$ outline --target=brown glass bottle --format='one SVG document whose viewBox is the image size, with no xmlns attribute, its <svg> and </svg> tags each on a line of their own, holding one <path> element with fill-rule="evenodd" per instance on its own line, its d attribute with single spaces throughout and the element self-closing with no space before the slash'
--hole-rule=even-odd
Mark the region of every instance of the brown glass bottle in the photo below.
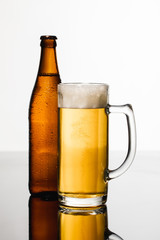
<svg viewBox="0 0 160 240">
<path fill-rule="evenodd" d="M 31 196 L 29 200 L 29 240 L 57 240 L 58 236 L 58 201 L 56 198 L 49 196 L 50 197 L 45 199 L 38 197 L 33 197 Z"/>
<path fill-rule="evenodd" d="M 29 189 L 31 194 L 35 194 L 40 193 L 57 191 L 57 166 L 58 144 L 58 116 L 57 93 L 57 85 L 61 82 L 60 79 L 57 62 L 56 55 L 56 36 L 41 36 L 41 53 L 40 62 L 37 79 L 32 93 L 29 110 Z"/>
</svg>

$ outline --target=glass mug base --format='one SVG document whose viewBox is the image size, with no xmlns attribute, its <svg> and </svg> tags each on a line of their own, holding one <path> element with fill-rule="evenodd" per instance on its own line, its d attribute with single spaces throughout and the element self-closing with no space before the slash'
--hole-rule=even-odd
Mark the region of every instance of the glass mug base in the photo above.
<svg viewBox="0 0 160 240">
<path fill-rule="evenodd" d="M 102 205 L 106 203 L 107 199 L 107 195 L 97 196 L 93 195 L 96 197 L 94 197 L 90 195 L 90 197 L 84 197 L 86 198 L 82 197 L 84 198 L 77 196 L 73 197 L 73 194 L 71 198 L 71 196 L 61 195 L 59 193 L 59 201 L 61 205 L 63 205 L 73 207 L 94 207 Z"/>
</svg>

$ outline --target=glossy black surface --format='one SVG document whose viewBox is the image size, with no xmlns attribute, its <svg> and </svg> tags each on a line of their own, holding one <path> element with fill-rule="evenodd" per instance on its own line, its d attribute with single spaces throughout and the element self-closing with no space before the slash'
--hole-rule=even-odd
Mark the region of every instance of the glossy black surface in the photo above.
<svg viewBox="0 0 160 240">
<path fill-rule="evenodd" d="M 160 239 L 160 158 L 160 152 L 144 152 L 142 153 L 138 153 L 133 164 L 126 174 L 109 183 L 109 192 L 107 204 L 108 214 L 108 228 L 113 232 L 119 235 L 123 240 L 143 240 Z M 28 158 L 27 153 L 19 152 L 9 152 L 5 153 L 0 153 L 0 231 L 0 239 L 5 240 L 31 240 L 29 237 L 29 208 L 28 206 L 30 195 L 28 191 Z M 117 159 L 123 160 L 123 153 L 114 153 L 110 156 L 113 165 L 117 163 Z"/>
</svg>

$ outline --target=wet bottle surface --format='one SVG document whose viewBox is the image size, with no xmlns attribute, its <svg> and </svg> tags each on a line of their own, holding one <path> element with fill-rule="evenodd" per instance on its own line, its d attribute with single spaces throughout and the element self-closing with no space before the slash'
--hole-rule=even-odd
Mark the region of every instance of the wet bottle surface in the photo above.
<svg viewBox="0 0 160 240">
<path fill-rule="evenodd" d="M 57 166 L 58 144 L 58 118 L 57 95 L 57 85 L 61 82 L 58 70 L 56 55 L 56 36 L 41 36 L 41 55 L 39 69 L 38 74 L 31 98 L 29 110 L 29 189 L 31 194 L 41 194 L 41 193 L 57 191 Z"/>
</svg>

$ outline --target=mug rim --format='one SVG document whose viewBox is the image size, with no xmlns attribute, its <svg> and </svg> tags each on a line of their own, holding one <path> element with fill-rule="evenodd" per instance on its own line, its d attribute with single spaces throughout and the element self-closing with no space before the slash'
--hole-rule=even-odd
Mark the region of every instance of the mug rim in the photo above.
<svg viewBox="0 0 160 240">
<path fill-rule="evenodd" d="M 92 85 L 96 86 L 100 86 L 98 85 L 105 86 L 108 88 L 109 88 L 109 85 L 105 83 L 96 83 L 92 82 L 94 83 L 90 82 L 85 82 L 87 83 L 83 82 L 66 82 L 64 83 L 60 83 L 57 85 L 62 85 L 66 86 L 64 85 L 75 86 L 79 86 L 77 85 L 81 86 L 82 85 L 87 86 L 91 85 L 94 86 Z"/>
</svg>

